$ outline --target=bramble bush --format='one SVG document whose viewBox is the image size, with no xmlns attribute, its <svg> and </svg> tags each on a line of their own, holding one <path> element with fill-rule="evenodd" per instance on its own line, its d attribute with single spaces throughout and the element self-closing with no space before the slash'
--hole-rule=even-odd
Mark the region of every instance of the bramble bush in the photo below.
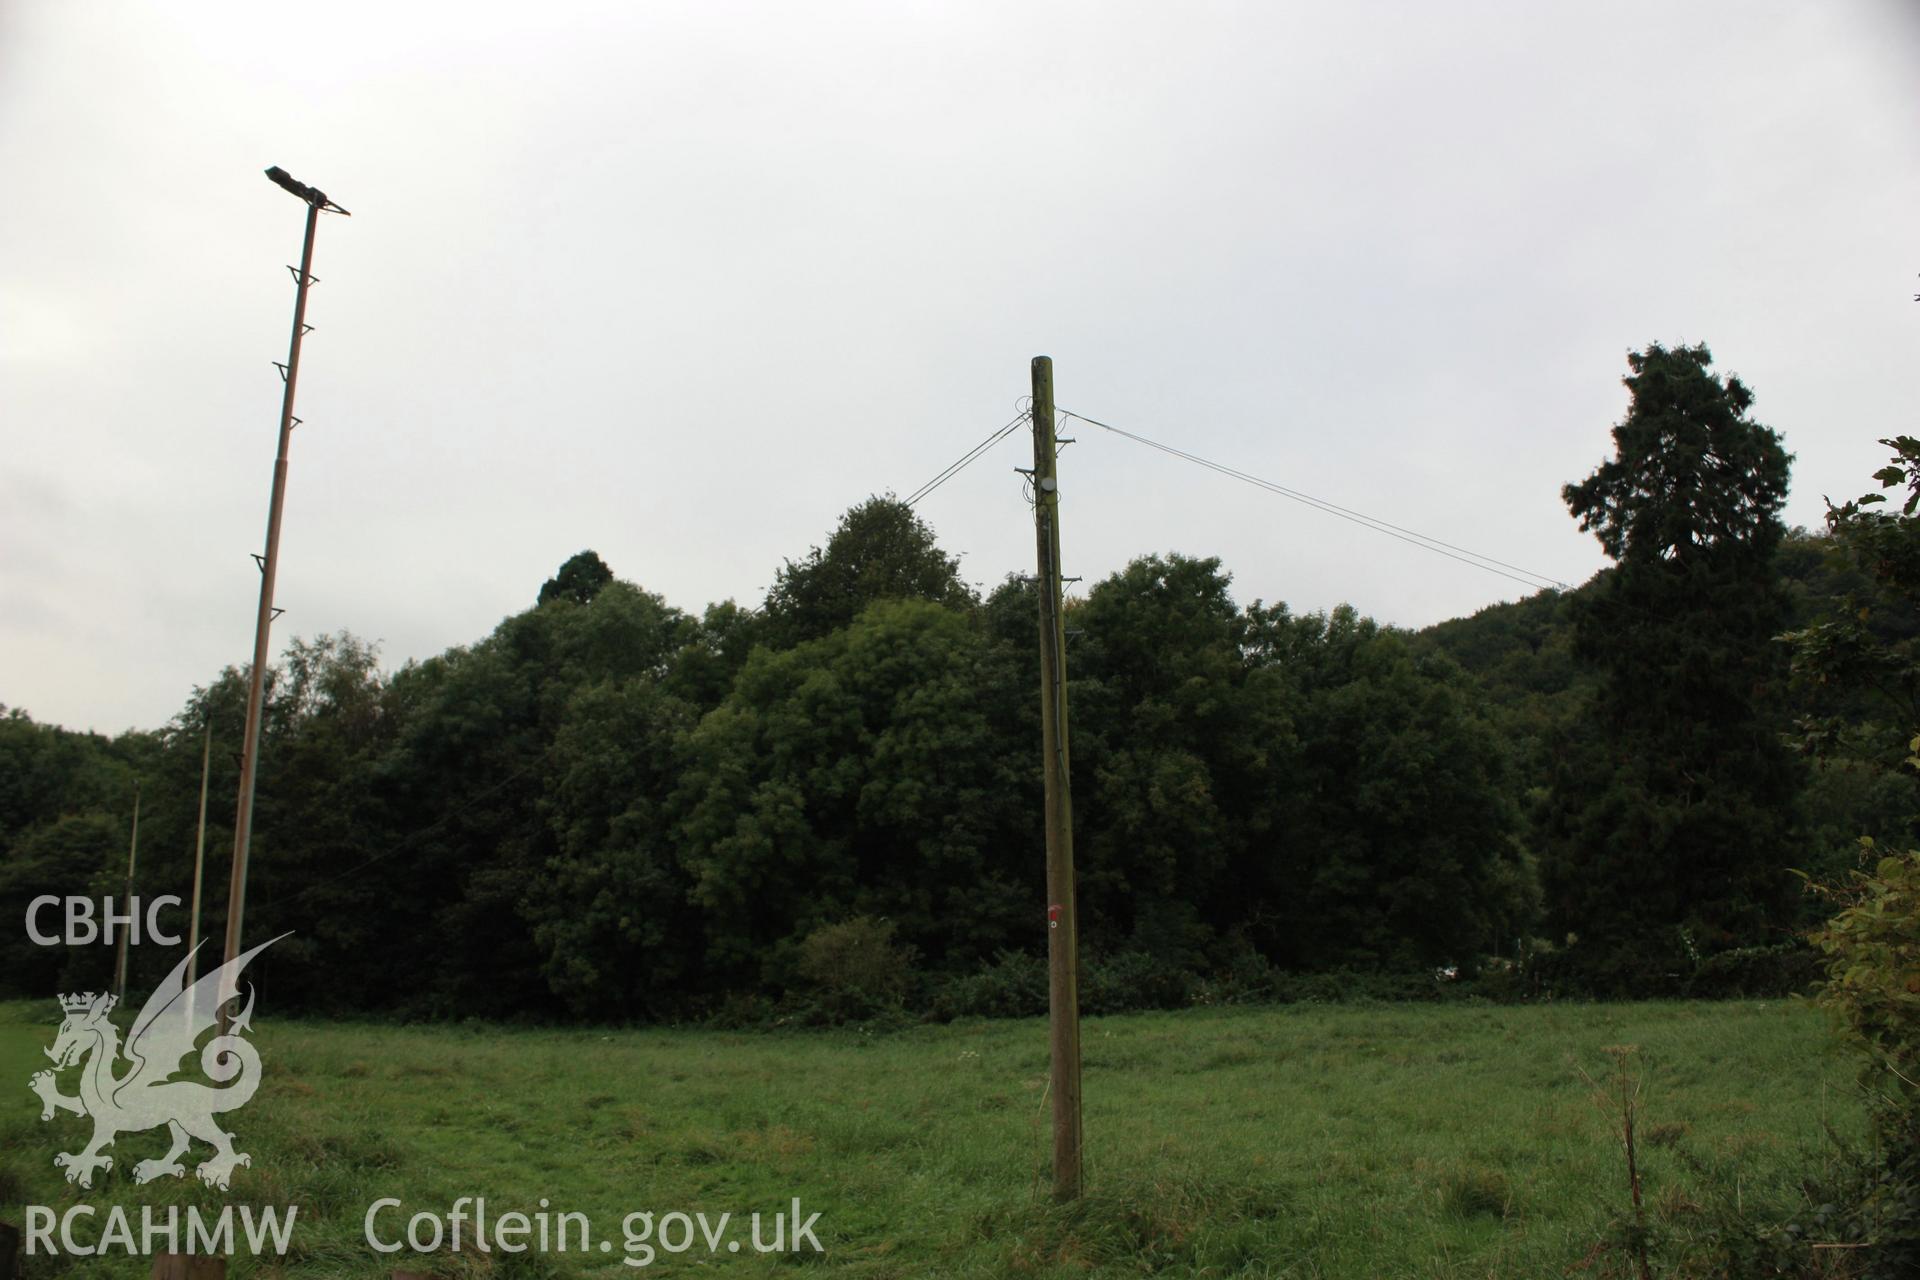
<svg viewBox="0 0 1920 1280">
<path fill-rule="evenodd" d="M 1819 999 L 1833 1011 L 1861 1061 L 1860 1083 L 1871 1127 L 1867 1146 L 1841 1152 L 1837 1168 L 1803 1183 L 1804 1204 L 1794 1213 L 1742 1208 L 1737 1196 L 1704 1216 L 1691 1232 L 1692 1256 L 1678 1274 L 1693 1280 L 1743 1280 L 1756 1276 L 1862 1280 L 1910 1280 L 1920 1274 L 1920 896 L 1920 894 L 1920 851 L 1879 856 L 1869 871 L 1855 871 L 1843 885 L 1809 882 L 1810 891 L 1838 905 L 1834 916 L 1808 937 L 1826 972 Z M 1872 839 L 1861 839 L 1869 854 L 1880 852 Z M 1722 1170 L 1722 1182 L 1736 1177 Z"/>
<path fill-rule="evenodd" d="M 1828 974 L 1822 1000 L 1837 1013 L 1863 1057 L 1861 1080 L 1872 1122 L 1873 1147 L 1862 1164 L 1853 1212 L 1863 1239 L 1870 1244 L 1867 1277 L 1920 1276 L 1920 850 L 1881 856 L 1871 872 L 1855 872 L 1849 885 L 1837 891 L 1843 908 L 1811 939 L 1824 955 Z"/>
</svg>

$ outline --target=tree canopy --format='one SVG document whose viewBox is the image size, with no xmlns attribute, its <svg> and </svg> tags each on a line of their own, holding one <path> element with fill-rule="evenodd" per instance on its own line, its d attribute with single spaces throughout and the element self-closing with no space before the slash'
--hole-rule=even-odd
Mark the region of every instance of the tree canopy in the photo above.
<svg viewBox="0 0 1920 1280">
<path fill-rule="evenodd" d="M 815 547 L 799 561 L 788 560 L 778 573 L 762 609 L 769 643 L 784 646 L 822 637 L 847 624 L 867 605 L 880 599 L 918 599 L 961 609 L 973 603 L 973 592 L 959 577 L 958 559 L 941 550 L 931 529 L 903 502 L 889 495 L 872 497 L 845 512 L 824 547 Z"/>
<path fill-rule="evenodd" d="M 1776 567 L 1790 459 L 1773 431 L 1748 417 L 1753 395 L 1735 378 L 1721 379 L 1705 346 L 1668 349 L 1656 345 L 1629 356 L 1630 411 L 1612 433 L 1616 452 L 1587 479 L 1563 490 L 1569 509 L 1614 562 L 1574 604 L 1574 652 L 1599 675 L 1582 723 L 1555 774 L 1544 879 L 1553 927 L 1579 940 L 1587 967 L 1608 981 L 1642 987 L 1684 967 L 1690 952 L 1766 941 L 1782 921 L 1794 851 L 1798 764 L 1782 741 L 1784 656 L 1774 640 L 1790 616 Z"/>
<path fill-rule="evenodd" d="M 1920 686 L 1920 552 L 1911 490 L 1897 517 L 1868 499 L 1837 508 L 1822 535 L 1780 528 L 1789 458 L 1738 379 L 1717 375 L 1705 347 L 1634 352 L 1612 455 L 1563 497 L 1613 562 L 1592 580 L 1409 635 L 1341 607 L 1311 613 L 1237 598 L 1218 559 L 1167 552 L 1136 558 L 1067 603 L 1077 861 L 1089 1008 L 1245 989 L 1248 973 L 1494 971 L 1565 949 L 1557 973 L 1592 990 L 1670 991 L 1719 953 L 1787 937 L 1789 869 L 1848 866 L 1860 837 L 1912 839 L 1920 785 L 1905 760 Z M 305 1008 L 497 1017 L 681 1018 L 809 993 L 835 1009 L 900 998 L 945 1011 L 1031 1008 L 1045 939 L 1035 586 L 1016 574 L 981 599 L 920 516 L 889 496 L 847 510 L 821 545 L 784 564 L 760 607 L 725 601 L 687 613 L 580 552 L 540 586 L 536 603 L 470 644 L 384 672 L 374 647 L 346 633 L 293 641 L 269 675 L 248 925 L 262 934 L 295 931 L 258 969 L 277 1001 Z M 169 726 L 108 739 L 0 715 L 0 909 L 20 913 L 35 894 L 115 892 L 136 778 L 142 787 L 141 894 L 187 892 L 204 727 L 214 729 L 206 921 L 222 913 L 246 672 L 229 667 L 195 690 Z M 0 993 L 104 984 L 112 951 L 35 948 L 0 942 Z M 1920 476 L 1920 442 L 1901 438 L 1882 482 L 1896 488 Z M 142 948 L 134 981 L 152 981 L 166 957 Z M 819 992 L 834 973 L 862 975 L 860 992 Z"/>
<path fill-rule="evenodd" d="M 613 579 L 613 572 L 593 550 L 585 550 L 568 559 L 554 576 L 542 584 L 536 602 L 543 605 L 554 599 L 563 599 L 580 604 L 589 603 L 600 590 Z"/>
</svg>

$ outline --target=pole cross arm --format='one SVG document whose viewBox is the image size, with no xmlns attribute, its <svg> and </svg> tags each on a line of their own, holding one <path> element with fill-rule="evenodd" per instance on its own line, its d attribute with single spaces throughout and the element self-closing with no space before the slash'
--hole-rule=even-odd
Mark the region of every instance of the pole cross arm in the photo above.
<svg viewBox="0 0 1920 1280">
<path fill-rule="evenodd" d="M 338 213 L 344 216 L 351 216 L 349 212 L 332 201 L 322 192 L 299 182 L 283 169 L 274 165 L 265 171 L 266 176 L 273 182 L 297 197 L 321 210 Z"/>
</svg>

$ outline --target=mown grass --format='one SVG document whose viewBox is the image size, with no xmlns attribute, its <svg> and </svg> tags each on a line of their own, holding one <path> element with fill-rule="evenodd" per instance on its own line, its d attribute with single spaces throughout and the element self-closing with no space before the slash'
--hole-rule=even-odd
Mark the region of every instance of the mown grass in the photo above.
<svg viewBox="0 0 1920 1280">
<path fill-rule="evenodd" d="M 1139 1015 L 1088 1020 L 1084 1032 L 1088 1195 L 1064 1208 L 1049 1199 L 1045 1027 L 1037 1021 L 970 1023 L 885 1034 L 392 1027 L 263 1019 L 256 1036 L 267 1066 L 259 1097 L 227 1121 L 255 1162 L 234 1181 L 234 1202 L 301 1206 L 293 1253 L 282 1262 L 239 1260 L 235 1276 L 385 1277 L 396 1260 L 376 1257 L 361 1238 L 366 1206 L 386 1195 L 441 1213 L 460 1195 L 486 1195 L 492 1211 L 580 1210 L 613 1239 L 631 1210 L 770 1213 L 797 1197 L 818 1222 L 825 1256 L 660 1255 L 651 1271 L 777 1275 L 797 1261 L 846 1276 L 1551 1277 L 1583 1258 L 1626 1206 L 1620 1143 L 1573 1064 L 1601 1073 L 1606 1045 L 1640 1045 L 1642 1168 L 1656 1219 L 1678 1224 L 1724 1194 L 1785 1205 L 1830 1156 L 1824 1124 L 1857 1131 L 1848 1062 L 1834 1050 L 1822 1015 L 1796 1002 L 1718 1004 L 1317 1006 Z M 77 1193 L 50 1163 L 85 1140 L 82 1122 L 64 1114 L 44 1125 L 26 1083 L 55 1027 L 50 1003 L 0 1006 L 0 1216 L 20 1222 L 21 1205 L 223 1203 L 191 1180 L 134 1187 L 127 1170 L 165 1146 L 159 1133 L 125 1136 L 103 1185 Z M 613 1255 L 466 1256 L 409 1262 L 447 1275 L 517 1277 L 633 1275 Z M 27 1275 L 145 1276 L 137 1261 L 34 1259 Z"/>
</svg>

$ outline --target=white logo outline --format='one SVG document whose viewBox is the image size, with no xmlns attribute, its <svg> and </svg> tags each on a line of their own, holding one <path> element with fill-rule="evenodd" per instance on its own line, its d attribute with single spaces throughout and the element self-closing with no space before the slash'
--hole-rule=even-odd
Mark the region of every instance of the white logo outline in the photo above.
<svg viewBox="0 0 1920 1280">
<path fill-rule="evenodd" d="M 167 1126 L 172 1144 L 164 1158 L 137 1162 L 132 1171 L 136 1184 L 186 1174 L 180 1159 L 195 1137 L 216 1149 L 194 1169 L 198 1179 L 225 1192 L 236 1167 L 251 1165 L 251 1156 L 233 1149 L 233 1135 L 223 1131 L 213 1117 L 242 1108 L 256 1093 L 262 1072 L 258 1052 L 242 1035 L 250 1030 L 254 991 L 226 1030 L 198 1048 L 201 1070 L 215 1085 L 174 1077 L 205 1031 L 216 1028 L 220 1009 L 238 998 L 238 979 L 246 964 L 285 933 L 246 952 L 187 987 L 184 978 L 191 955 L 182 960 L 146 1001 L 122 1047 L 118 1029 L 108 1019 L 117 997 L 89 992 L 59 997 L 64 1017 L 53 1046 L 44 1051 L 55 1066 L 32 1075 L 28 1087 L 41 1098 L 43 1123 L 64 1111 L 94 1120 L 93 1138 L 81 1151 L 58 1153 L 52 1160 L 71 1183 L 90 1189 L 95 1170 L 111 1169 L 114 1157 L 102 1153 L 120 1134 Z M 59 1094 L 55 1073 L 84 1062 L 78 1096 Z M 115 1064 L 124 1058 L 132 1069 L 116 1077 Z"/>
</svg>

